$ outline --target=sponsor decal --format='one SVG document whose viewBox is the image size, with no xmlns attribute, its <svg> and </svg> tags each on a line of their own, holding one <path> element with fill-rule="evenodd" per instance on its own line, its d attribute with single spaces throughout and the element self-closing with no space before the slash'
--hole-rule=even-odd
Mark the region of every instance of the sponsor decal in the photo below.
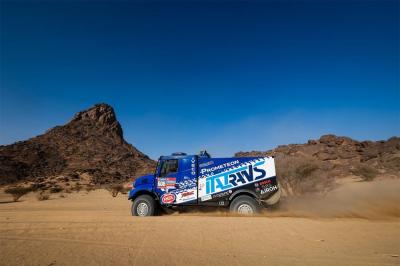
<svg viewBox="0 0 400 266">
<path fill-rule="evenodd" d="M 273 180 L 269 179 L 265 179 L 267 180 L 264 180 L 260 182 L 254 184 L 254 185 L 257 191 L 257 188 L 259 188 L 258 192 L 260 190 L 261 190 L 271 187 L 273 183 Z"/>
<path fill-rule="evenodd" d="M 258 159 L 241 164 L 236 167 L 228 169 L 224 172 L 213 175 L 207 176 L 199 179 L 199 197 L 201 197 L 203 202 L 203 197 L 209 195 L 222 192 L 227 190 L 231 190 L 248 184 L 255 183 L 259 183 L 254 187 L 260 187 L 260 181 L 268 180 L 270 178 L 275 177 L 275 171 L 274 162 L 273 158 L 267 158 Z M 265 184 L 273 182 L 271 181 L 266 181 Z M 235 160 L 232 164 L 236 164 Z"/>
<path fill-rule="evenodd" d="M 176 184 L 176 178 L 174 177 L 162 177 L 164 178 L 159 177 L 157 183 L 157 187 L 162 190 L 168 192 L 170 190 L 175 188 Z"/>
<path fill-rule="evenodd" d="M 268 193 L 273 191 L 278 190 L 278 186 L 277 185 L 273 185 L 275 186 L 272 186 L 265 188 L 260 191 L 260 194 L 263 194 Z"/>
<path fill-rule="evenodd" d="M 181 193 L 182 197 L 186 197 L 194 195 L 194 191 L 185 191 L 187 192 L 183 192 Z"/>
<path fill-rule="evenodd" d="M 207 195 L 202 197 L 201 196 L 201 201 L 206 201 L 211 199 L 213 197 L 211 195 Z"/>
<path fill-rule="evenodd" d="M 272 182 L 272 180 L 270 179 L 266 179 L 268 180 L 264 180 L 258 183 L 260 186 L 264 186 L 268 184 L 271 184 Z"/>
<path fill-rule="evenodd" d="M 190 201 L 197 199 L 197 190 L 198 189 L 195 188 L 191 189 L 185 190 L 181 192 L 176 194 L 176 203 L 180 203 Z"/>
<path fill-rule="evenodd" d="M 233 166 L 237 164 L 239 164 L 239 160 L 234 160 L 236 161 L 229 162 L 222 164 L 209 168 L 204 168 L 200 170 L 200 171 L 202 175 L 213 172 L 217 170 L 220 170 L 224 168 Z"/>
<path fill-rule="evenodd" d="M 194 156 L 191 160 L 191 173 L 194 177 L 196 174 L 196 166 L 195 161 L 196 163 Z"/>
<path fill-rule="evenodd" d="M 206 178 L 206 194 L 212 194 L 221 191 L 250 183 L 256 180 L 264 178 L 266 173 L 264 169 L 257 167 L 265 163 L 263 162 L 258 162 L 257 164 L 241 167 L 225 173 L 213 176 Z"/>
<path fill-rule="evenodd" d="M 175 200 L 175 195 L 171 193 L 167 193 L 169 194 L 164 194 L 161 199 L 162 203 L 169 204 L 174 202 Z"/>
<path fill-rule="evenodd" d="M 226 191 L 216 194 L 212 195 L 213 200 L 214 199 L 216 198 L 220 198 L 225 197 L 230 195 L 228 194 L 232 193 L 228 191 Z"/>
<path fill-rule="evenodd" d="M 213 164 L 215 162 L 212 161 L 208 161 L 210 162 L 206 162 L 199 165 L 199 167 L 206 167 Z"/>
</svg>

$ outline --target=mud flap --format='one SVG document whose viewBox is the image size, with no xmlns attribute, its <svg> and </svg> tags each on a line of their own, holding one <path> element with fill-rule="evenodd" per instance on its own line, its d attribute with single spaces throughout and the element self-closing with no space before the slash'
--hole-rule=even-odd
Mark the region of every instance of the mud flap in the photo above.
<svg viewBox="0 0 400 266">
<path fill-rule="evenodd" d="M 269 198 L 265 200 L 261 200 L 262 204 L 266 206 L 271 206 L 277 204 L 279 202 L 281 195 L 281 188 L 278 182 L 278 187 L 279 189 Z"/>
</svg>

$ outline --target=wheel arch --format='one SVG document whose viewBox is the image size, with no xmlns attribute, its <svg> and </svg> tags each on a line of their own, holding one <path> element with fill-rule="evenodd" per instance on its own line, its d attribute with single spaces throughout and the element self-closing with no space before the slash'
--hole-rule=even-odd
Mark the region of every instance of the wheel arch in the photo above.
<svg viewBox="0 0 400 266">
<path fill-rule="evenodd" d="M 134 195 L 128 199 L 132 201 L 133 201 L 138 197 L 144 195 L 148 195 L 152 197 L 156 202 L 158 202 L 158 198 L 156 194 L 150 191 L 146 190 L 141 190 L 137 192 Z"/>
<path fill-rule="evenodd" d="M 246 189 L 239 189 L 230 195 L 229 200 L 229 204 L 236 198 L 240 196 L 245 195 L 249 196 L 253 198 L 258 202 L 259 202 L 259 200 L 256 193 L 253 191 Z"/>
</svg>

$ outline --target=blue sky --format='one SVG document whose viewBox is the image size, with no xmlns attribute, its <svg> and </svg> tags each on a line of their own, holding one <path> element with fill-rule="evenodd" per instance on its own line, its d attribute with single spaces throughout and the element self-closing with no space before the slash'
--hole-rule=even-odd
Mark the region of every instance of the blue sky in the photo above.
<svg viewBox="0 0 400 266">
<path fill-rule="evenodd" d="M 217 1 L 193 1 L 169 2 L 137 1 L 115 2 L 75 1 L 45 2 L 1 1 L 0 33 L 0 144 L 8 144 L 44 133 L 48 128 L 68 122 L 75 112 L 89 107 L 98 102 L 106 102 L 114 107 L 128 141 L 153 158 L 176 151 L 196 152 L 205 148 L 214 156 L 230 156 L 235 152 L 243 150 L 267 150 L 280 144 L 301 143 L 327 133 L 349 136 L 359 140 L 381 140 L 400 134 L 400 102 L 399 1 Z"/>
</svg>

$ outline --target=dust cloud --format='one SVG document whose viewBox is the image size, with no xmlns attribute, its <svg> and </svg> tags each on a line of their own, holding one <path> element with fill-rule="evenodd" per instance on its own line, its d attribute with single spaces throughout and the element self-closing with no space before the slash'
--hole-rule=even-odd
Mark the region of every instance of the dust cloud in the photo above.
<svg viewBox="0 0 400 266">
<path fill-rule="evenodd" d="M 344 184 L 335 189 L 323 195 L 317 194 L 309 194 L 298 196 L 283 197 L 278 205 L 272 208 L 264 209 L 257 217 L 292 217 L 315 218 L 358 218 L 376 220 L 395 219 L 400 217 L 400 180 L 382 180 L 384 181 L 364 182 L 356 182 Z M 227 209 L 221 208 L 216 209 L 212 208 L 187 208 L 171 215 L 206 216 L 240 216 L 238 215 L 229 213 Z"/>
<path fill-rule="evenodd" d="M 400 180 L 382 180 L 384 181 L 366 182 L 355 182 L 342 185 L 336 189 L 324 195 L 307 195 L 283 198 L 278 206 L 272 210 L 267 210 L 263 212 L 263 216 L 294 217 L 325 218 L 354 218 L 377 219 L 400 218 Z"/>
</svg>

